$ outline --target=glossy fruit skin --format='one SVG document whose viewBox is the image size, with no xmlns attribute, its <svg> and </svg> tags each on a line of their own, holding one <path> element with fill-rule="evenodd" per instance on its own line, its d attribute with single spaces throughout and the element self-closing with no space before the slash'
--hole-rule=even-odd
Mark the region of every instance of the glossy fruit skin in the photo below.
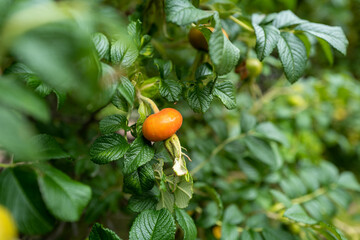
<svg viewBox="0 0 360 240">
<path fill-rule="evenodd" d="M 246 67 L 248 71 L 250 77 L 256 77 L 260 75 L 262 71 L 263 67 L 263 64 L 256 58 L 250 58 L 246 60 Z"/>
<path fill-rule="evenodd" d="M 17 239 L 17 231 L 15 225 L 15 223 L 11 215 L 8 210 L 0 205 L 0 239 L 3 240 L 13 240 Z"/>
<path fill-rule="evenodd" d="M 196 49 L 206 51 L 207 53 L 208 49 L 208 44 L 205 37 L 201 31 L 197 28 L 191 28 L 188 35 L 189 41 L 192 46 Z M 223 29 L 222 30 L 224 35 L 229 39 L 227 32 Z M 214 28 L 212 27 L 207 27 L 212 33 L 214 30 Z"/>
<path fill-rule="evenodd" d="M 175 109 L 171 108 L 166 108 L 156 113 L 151 115 L 144 121 L 142 129 L 143 134 L 146 139 L 153 142 L 162 141 L 167 139 L 173 135 L 181 127 L 183 120 L 181 113 Z"/>
</svg>

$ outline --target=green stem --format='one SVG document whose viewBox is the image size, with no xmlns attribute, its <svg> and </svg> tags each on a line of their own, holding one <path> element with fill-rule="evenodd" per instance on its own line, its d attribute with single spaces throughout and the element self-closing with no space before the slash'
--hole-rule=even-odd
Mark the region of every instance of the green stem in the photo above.
<svg viewBox="0 0 360 240">
<path fill-rule="evenodd" d="M 295 204 L 301 204 L 307 202 L 316 198 L 326 193 L 335 187 L 336 186 L 332 185 L 331 186 L 327 188 L 323 187 L 318 189 L 313 192 L 291 200 L 292 203 Z M 286 207 L 281 203 L 275 203 L 270 209 L 271 212 L 276 212 L 281 210 Z"/>
<path fill-rule="evenodd" d="M 0 163 L 0 168 L 11 168 L 16 167 L 22 165 L 29 165 L 34 163 L 36 162 L 19 162 L 17 163 Z"/>
<path fill-rule="evenodd" d="M 190 80 L 194 80 L 195 78 L 195 74 L 198 67 L 203 60 L 204 54 L 202 51 L 197 51 L 194 62 L 191 67 L 189 76 Z"/>
<path fill-rule="evenodd" d="M 229 17 L 229 18 L 236 23 L 245 29 L 250 32 L 254 32 L 254 29 L 242 21 L 232 16 Z"/>
<path fill-rule="evenodd" d="M 193 175 L 203 168 L 206 164 L 210 162 L 211 159 L 215 156 L 228 144 L 232 142 L 240 139 L 246 136 L 246 134 L 242 134 L 238 135 L 231 137 L 228 138 L 215 148 L 211 153 L 211 154 L 208 159 L 207 159 L 202 162 L 196 167 L 191 171 L 192 176 Z"/>
</svg>

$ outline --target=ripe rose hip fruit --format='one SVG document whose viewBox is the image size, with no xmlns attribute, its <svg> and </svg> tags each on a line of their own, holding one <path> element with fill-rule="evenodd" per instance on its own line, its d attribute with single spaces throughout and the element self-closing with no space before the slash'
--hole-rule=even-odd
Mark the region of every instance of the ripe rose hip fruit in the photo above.
<svg viewBox="0 0 360 240">
<path fill-rule="evenodd" d="M 151 115 L 144 121 L 143 125 L 142 130 L 144 137 L 150 141 L 156 142 L 157 141 L 162 141 L 167 139 L 173 135 L 181 127 L 183 119 L 179 111 L 172 108 L 166 108 L 156 113 Z"/>
<path fill-rule="evenodd" d="M 206 51 L 208 51 L 208 44 L 206 39 L 202 32 L 197 28 L 191 28 L 188 35 L 189 41 L 192 46 L 196 49 Z M 229 39 L 227 32 L 223 29 L 222 30 L 224 35 Z M 214 30 L 214 28 L 212 27 L 207 27 L 212 33 Z"/>
</svg>

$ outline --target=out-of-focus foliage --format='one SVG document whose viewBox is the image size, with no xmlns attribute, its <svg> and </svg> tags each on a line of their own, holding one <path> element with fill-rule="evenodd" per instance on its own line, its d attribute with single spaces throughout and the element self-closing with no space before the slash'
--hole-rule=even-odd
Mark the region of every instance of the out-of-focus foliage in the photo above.
<svg viewBox="0 0 360 240">
<path fill-rule="evenodd" d="M 360 117 L 359 50 L 358 1 L 344 0 L 320 1 L 274 0 L 255 1 L 217 0 L 202 1 L 194 0 L 97 1 L 1 0 L 0 8 L 0 202 L 11 214 L 22 239 L 148 239 L 336 239 L 360 239 L 360 185 L 357 180 L 360 169 Z M 171 107 L 180 111 L 184 119 L 176 141 L 149 142 L 142 135 L 142 125 L 148 115 L 156 111 L 156 104 L 161 108 Z M 190 28 L 198 28 L 207 41 L 209 51 L 198 51 L 189 44 L 188 35 Z M 184 176 L 173 170 L 174 162 L 182 167 Z M 223 33 L 222 28 L 229 34 L 229 40 Z"/>
</svg>

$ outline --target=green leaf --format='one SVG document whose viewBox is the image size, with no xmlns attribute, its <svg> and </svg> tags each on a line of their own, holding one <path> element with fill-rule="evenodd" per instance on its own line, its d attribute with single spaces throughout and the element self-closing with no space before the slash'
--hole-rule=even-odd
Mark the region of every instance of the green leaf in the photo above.
<svg viewBox="0 0 360 240">
<path fill-rule="evenodd" d="M 39 147 L 30 140 L 33 133 L 33 129 L 29 122 L 22 115 L 18 114 L 14 111 L 4 108 L 0 105 L 0 124 L 1 128 L 0 135 L 0 145 L 5 149 L 10 152 L 15 153 L 15 160 L 20 159 L 23 161 L 31 161 L 38 160 L 39 152 L 38 153 Z"/>
<path fill-rule="evenodd" d="M 334 58 L 333 53 L 331 48 L 329 44 L 329 43 L 324 40 L 320 38 L 317 38 L 318 41 L 324 53 L 326 58 L 331 66 L 332 64 L 333 66 Z"/>
<path fill-rule="evenodd" d="M 207 207 L 202 207 L 202 212 L 200 217 L 198 218 L 197 219 L 197 226 L 205 228 L 209 228 L 214 225 L 221 219 L 221 214 L 217 205 L 215 202 L 211 201 L 205 206 Z"/>
<path fill-rule="evenodd" d="M 12 213 L 17 227 L 20 232 L 29 235 L 35 235 L 44 234 L 51 231 L 55 222 L 51 215 L 48 212 L 42 199 L 36 180 L 36 176 L 33 172 L 26 168 L 17 168 L 13 169 L 6 169 L 0 173 L 0 204 L 6 207 Z"/>
<path fill-rule="evenodd" d="M 139 194 L 141 194 L 151 189 L 154 185 L 155 181 L 154 172 L 150 163 L 141 166 L 136 170 L 128 174 L 124 174 L 124 192 Z"/>
<path fill-rule="evenodd" d="M 16 76 L 16 78 L 23 81 L 27 83 L 27 85 L 42 97 L 44 97 L 50 94 L 52 90 L 48 85 L 44 84 L 38 76 L 29 68 L 24 64 L 22 63 L 16 63 L 7 68 L 5 72 L 5 74 L 9 73 L 12 75 Z"/>
<path fill-rule="evenodd" d="M 319 202 L 315 199 L 313 199 L 304 203 L 303 204 L 304 209 L 308 212 L 310 217 L 311 217 L 317 221 L 321 221 L 326 219 L 326 217 L 323 211 L 323 209 Z"/>
<path fill-rule="evenodd" d="M 135 21 L 131 21 L 128 26 L 127 29 L 128 32 L 131 37 L 137 48 L 138 49 L 140 50 L 141 46 L 141 36 L 142 28 L 141 21 L 139 20 Z"/>
<path fill-rule="evenodd" d="M 302 41 L 297 37 L 293 34 L 285 32 L 282 32 L 279 40 L 277 46 L 279 52 L 279 56 L 284 69 L 285 74 L 288 80 L 293 83 L 299 79 L 303 74 L 305 70 L 306 66 L 307 58 L 306 49 Z"/>
<path fill-rule="evenodd" d="M 100 137 L 96 139 L 92 146 L 91 145 L 90 152 L 91 159 L 94 163 L 101 164 L 105 164 L 110 162 L 113 161 L 119 160 L 125 154 L 129 147 L 128 143 L 123 136 L 120 135 L 115 133 L 111 133 Z"/>
<path fill-rule="evenodd" d="M 257 55 L 258 59 L 261 61 L 266 57 L 270 55 L 276 46 L 280 36 L 280 31 L 275 27 L 271 25 L 267 25 L 263 26 L 252 23 L 255 31 L 256 39 L 256 44 L 255 48 Z"/>
<path fill-rule="evenodd" d="M 260 233 L 249 230 L 244 230 L 241 234 L 240 239 L 243 240 L 263 240 L 263 239 L 260 234 Z"/>
<path fill-rule="evenodd" d="M 133 172 L 138 168 L 148 162 L 154 157 L 155 151 L 151 146 L 151 144 L 141 136 L 135 139 L 131 145 L 124 158 L 124 165 L 123 170 L 124 174 L 129 174 Z"/>
<path fill-rule="evenodd" d="M 12 108 L 24 113 L 32 116 L 36 118 L 41 121 L 49 121 L 49 112 L 45 102 L 30 90 L 21 85 L 16 79 L 12 79 L 0 78 L 0 103 L 5 106 Z"/>
<path fill-rule="evenodd" d="M 121 129 L 128 130 L 129 130 L 128 123 L 126 116 L 118 114 L 114 114 L 116 115 L 111 115 L 106 117 L 100 121 L 99 126 L 101 133 L 105 134 L 115 132 Z"/>
<path fill-rule="evenodd" d="M 208 18 L 213 15 L 213 13 L 209 11 L 204 11 L 196 8 L 187 0 L 166 0 L 165 3 L 165 10 L 166 18 L 168 22 L 172 22 L 178 25 L 186 25 L 191 23 L 196 22 L 202 19 Z"/>
<path fill-rule="evenodd" d="M 215 28 L 209 39 L 209 51 L 210 57 L 215 67 L 216 72 L 221 76 L 226 74 L 233 70 L 237 64 L 240 57 L 240 50 L 230 42 L 230 41 L 222 32 L 220 20 L 216 14 L 214 16 L 216 23 Z"/>
<path fill-rule="evenodd" d="M 339 186 L 349 190 L 360 191 L 360 185 L 354 174 L 352 172 L 346 171 L 341 174 L 339 178 L 338 183 Z"/>
<path fill-rule="evenodd" d="M 67 91 L 71 88 L 76 88 L 76 84 L 77 80 L 75 74 L 70 69 L 70 64 L 66 62 L 66 56 L 59 50 L 63 48 L 56 49 L 56 44 L 52 43 L 51 44 L 44 39 L 40 39 L 42 36 L 31 36 L 20 39 L 22 41 L 18 41 L 15 47 L 16 55 L 20 56 L 24 63 L 37 73 L 40 77 L 42 79 L 52 87 L 53 87 L 57 90 Z"/>
<path fill-rule="evenodd" d="M 125 67 L 130 67 L 136 60 L 139 54 L 139 50 L 137 49 L 136 45 L 126 39 L 120 39 L 113 43 L 112 43 L 110 51 L 111 58 L 111 62 L 114 64 L 120 64 Z"/>
<path fill-rule="evenodd" d="M 270 166 L 275 166 L 276 164 L 276 157 L 270 145 L 266 142 L 258 138 L 251 136 L 247 136 L 245 139 L 245 143 L 250 152 L 259 160 L 264 163 Z"/>
<path fill-rule="evenodd" d="M 245 220 L 245 216 L 244 215 L 240 210 L 237 205 L 233 204 L 231 204 L 225 209 L 223 218 L 223 222 L 228 224 L 237 225 L 244 221 Z"/>
<path fill-rule="evenodd" d="M 55 90 L 54 91 L 55 95 L 56 93 L 57 101 L 57 109 L 60 109 L 64 104 L 66 100 L 67 95 L 66 94 L 66 93 Z"/>
<path fill-rule="evenodd" d="M 188 89 L 186 93 L 186 99 L 190 107 L 196 112 L 205 112 L 208 110 L 213 99 L 213 95 L 211 92 L 211 88 L 208 86 L 202 87 L 198 85 L 196 85 L 193 87 Z"/>
<path fill-rule="evenodd" d="M 69 158 L 71 156 L 63 150 L 56 140 L 52 136 L 45 134 L 41 134 L 32 138 L 32 140 L 35 144 L 39 146 L 39 158 L 46 160 L 53 159 Z"/>
<path fill-rule="evenodd" d="M 160 74 L 160 76 L 162 79 L 166 79 L 170 74 L 172 70 L 172 62 L 170 60 L 156 59 L 155 58 L 154 62 L 156 66 L 157 67 Z"/>
<path fill-rule="evenodd" d="M 141 55 L 145 57 L 149 58 L 153 57 L 154 53 L 154 48 L 151 42 L 151 36 L 147 35 L 143 35 L 141 39 L 141 46 L 140 55 Z"/>
<path fill-rule="evenodd" d="M 335 238 L 337 240 L 347 240 L 347 238 L 336 228 L 332 225 L 324 222 L 319 222 L 319 226 L 324 229 L 331 233 Z"/>
<path fill-rule="evenodd" d="M 152 98 L 158 94 L 159 90 L 159 84 L 156 84 L 161 81 L 161 78 L 159 77 L 151 77 L 153 78 L 149 78 L 142 82 L 139 88 L 141 90 L 141 94 L 146 97 L 151 98 Z"/>
<path fill-rule="evenodd" d="M 112 100 L 112 104 L 118 108 L 120 110 L 124 112 L 128 112 L 129 108 L 127 101 L 124 96 L 120 93 L 119 89 L 118 88 L 115 92 L 115 93 Z"/>
<path fill-rule="evenodd" d="M 37 177 L 40 188 L 41 193 L 48 209 L 54 216 L 63 221 L 77 221 L 79 220 L 84 209 L 90 201 L 92 193 L 91 188 L 88 186 L 79 182 L 73 180 L 68 176 L 62 172 L 54 168 L 49 165 L 40 165 L 36 167 L 38 171 Z"/>
<path fill-rule="evenodd" d="M 209 63 L 202 63 L 196 70 L 195 75 L 195 79 L 197 80 L 201 80 L 205 79 L 210 76 L 213 76 L 214 74 L 212 67 Z"/>
<path fill-rule="evenodd" d="M 175 201 L 176 206 L 180 208 L 185 208 L 188 206 L 189 202 L 192 197 L 193 191 L 193 182 L 191 181 L 187 182 L 183 176 L 179 184 L 178 182 L 174 193 Z"/>
<path fill-rule="evenodd" d="M 292 205 L 291 201 L 286 195 L 279 191 L 274 189 L 271 189 L 270 192 L 275 199 L 279 202 L 283 204 L 284 204 L 285 207 L 290 207 Z"/>
<path fill-rule="evenodd" d="M 293 237 L 287 232 L 284 231 L 280 229 L 278 229 L 266 227 L 262 232 L 264 239 L 265 240 L 275 240 L 284 239 L 289 240 L 296 239 Z"/>
<path fill-rule="evenodd" d="M 109 56 L 110 44 L 107 38 L 104 34 L 100 33 L 95 33 L 92 37 L 96 50 L 100 59 L 108 59 Z"/>
<path fill-rule="evenodd" d="M 246 133 L 254 128 L 256 124 L 256 120 L 255 116 L 251 115 L 247 112 L 246 111 L 242 111 L 241 116 L 240 123 L 241 127 L 241 131 L 245 133 Z"/>
<path fill-rule="evenodd" d="M 312 44 L 309 39 L 309 34 L 301 33 L 296 33 L 296 36 L 303 42 L 306 49 L 307 55 L 307 57 L 309 57 L 311 52 Z"/>
<path fill-rule="evenodd" d="M 231 110 L 232 109 L 236 108 L 236 104 L 235 91 L 233 84 L 229 81 L 222 81 L 221 83 L 217 82 L 214 89 L 214 95 L 220 99 L 227 109 Z"/>
<path fill-rule="evenodd" d="M 175 208 L 175 214 L 176 220 L 179 225 L 183 231 L 184 233 L 184 239 L 187 240 L 195 240 L 197 236 L 197 229 L 193 220 L 187 213 L 185 210 L 177 208 Z"/>
<path fill-rule="evenodd" d="M 298 176 L 292 173 L 289 173 L 289 175 L 286 179 L 285 177 L 281 179 L 280 184 L 280 185 L 282 189 L 286 194 L 289 198 L 299 197 L 306 194 L 307 193 L 307 189 L 305 184 L 304 184 Z"/>
<path fill-rule="evenodd" d="M 101 224 L 97 223 L 96 223 L 92 226 L 91 231 L 89 236 L 89 240 L 122 240 L 116 234 L 116 233 L 109 229 L 104 227 Z"/>
<path fill-rule="evenodd" d="M 79 24 L 74 24 L 70 21 L 63 22 L 63 28 L 56 24 L 49 27 L 35 24 L 34 19 L 28 19 L 30 23 L 38 27 L 16 39 L 13 43 L 11 51 L 17 59 L 19 59 L 37 74 L 42 81 L 55 90 L 65 93 L 71 92 L 73 99 L 81 103 L 87 102 L 98 92 L 100 69 L 98 59 L 94 53 L 94 48 L 90 37 L 83 31 L 79 29 Z M 60 9 L 54 10 L 57 6 L 47 6 L 51 7 L 46 11 L 39 12 L 41 17 L 43 12 L 47 12 L 47 16 L 52 16 L 52 10 L 56 11 L 55 17 Z M 38 12 L 34 13 L 34 8 L 28 8 L 35 16 Z M 23 22 L 17 20 L 17 24 L 23 25 Z"/>
<path fill-rule="evenodd" d="M 167 99 L 167 101 L 172 102 L 174 102 L 179 101 L 182 88 L 181 84 L 177 81 L 169 79 L 164 79 L 160 81 L 160 88 L 159 88 L 161 96 Z"/>
<path fill-rule="evenodd" d="M 236 225 L 225 223 L 224 222 L 221 228 L 221 239 L 231 240 L 235 240 L 239 239 L 239 233 Z"/>
<path fill-rule="evenodd" d="M 214 200 L 216 204 L 218 209 L 217 218 L 218 219 L 220 219 L 223 213 L 223 203 L 220 196 L 213 187 L 210 186 L 205 183 L 201 182 L 196 182 L 194 187 L 200 189 L 208 194 L 210 198 Z"/>
<path fill-rule="evenodd" d="M 7 16 L 9 14 L 9 10 L 13 1 L 11 0 L 5 0 L 0 2 L 0 24 L 1 26 L 4 20 Z"/>
<path fill-rule="evenodd" d="M 34 90 L 40 97 L 45 97 L 49 95 L 53 90 L 48 85 L 44 84 L 41 80 L 34 76 L 27 79 L 27 86 L 28 86 Z"/>
<path fill-rule="evenodd" d="M 295 221 L 303 223 L 312 225 L 317 223 L 317 221 L 310 217 L 308 215 L 300 205 L 296 204 L 289 208 L 285 211 L 283 216 Z"/>
<path fill-rule="evenodd" d="M 128 203 L 128 207 L 131 211 L 139 213 L 145 210 L 150 210 L 148 209 L 155 210 L 156 208 L 156 204 L 157 206 L 158 201 L 157 197 L 150 192 L 148 192 L 141 195 L 132 195 Z"/>
<path fill-rule="evenodd" d="M 282 28 L 291 26 L 303 23 L 308 21 L 306 21 L 301 19 L 296 16 L 293 12 L 289 10 L 284 10 L 286 11 L 282 11 L 277 14 L 273 22 L 273 25 L 278 28 Z"/>
<path fill-rule="evenodd" d="M 158 203 L 156 207 L 157 211 L 158 210 L 165 208 L 169 210 L 171 212 L 173 212 L 175 200 L 174 195 L 166 188 L 164 189 L 160 189 L 160 198 Z"/>
<path fill-rule="evenodd" d="M 316 191 L 320 186 L 320 184 L 317 176 L 318 174 L 316 171 L 316 169 L 308 167 L 306 167 L 300 169 L 300 175 L 301 180 L 306 188 L 310 191 Z"/>
<path fill-rule="evenodd" d="M 328 196 L 338 205 L 344 209 L 347 209 L 349 206 L 352 200 L 352 198 L 350 194 L 346 191 L 340 188 L 335 188 L 337 189 L 331 190 L 328 194 Z"/>
<path fill-rule="evenodd" d="M 152 210 L 147 210 L 138 215 L 133 224 L 130 231 L 130 240 L 140 240 L 138 239 L 147 240 L 168 240 L 175 239 L 175 235 L 176 227 L 175 222 L 170 212 L 166 209 L 162 209 L 158 211 Z"/>
<path fill-rule="evenodd" d="M 118 84 L 118 74 L 115 69 L 111 65 L 101 62 L 100 65 L 101 65 L 102 75 L 102 82 L 106 82 L 106 88 L 115 88 L 111 86 L 117 86 Z"/>
<path fill-rule="evenodd" d="M 135 98 L 135 88 L 128 78 L 124 77 L 121 77 L 121 82 L 118 88 L 118 89 L 120 93 L 126 100 L 129 104 L 131 106 L 133 106 Z"/>
<path fill-rule="evenodd" d="M 329 26 L 322 24 L 315 23 L 305 22 L 296 27 L 295 30 L 303 31 L 322 39 L 329 43 L 329 44 L 343 54 L 346 55 L 346 50 L 348 45 L 348 41 L 343 31 L 340 27 L 335 26 Z"/>
<path fill-rule="evenodd" d="M 318 170 L 319 176 L 318 174 L 318 179 L 319 179 L 321 184 L 326 185 L 328 185 L 332 183 L 336 183 L 338 181 L 339 177 L 339 171 L 337 167 L 335 165 L 328 161 L 322 161 Z"/>
<path fill-rule="evenodd" d="M 260 123 L 256 128 L 256 131 L 266 138 L 267 139 L 276 141 L 286 146 L 288 146 L 288 141 L 286 137 L 273 123 L 269 122 L 262 122 L 264 123 Z"/>
<path fill-rule="evenodd" d="M 266 16 L 265 14 L 253 13 L 251 16 L 251 21 L 252 25 L 256 24 L 257 25 L 264 24 L 263 20 L 264 20 Z"/>
</svg>

